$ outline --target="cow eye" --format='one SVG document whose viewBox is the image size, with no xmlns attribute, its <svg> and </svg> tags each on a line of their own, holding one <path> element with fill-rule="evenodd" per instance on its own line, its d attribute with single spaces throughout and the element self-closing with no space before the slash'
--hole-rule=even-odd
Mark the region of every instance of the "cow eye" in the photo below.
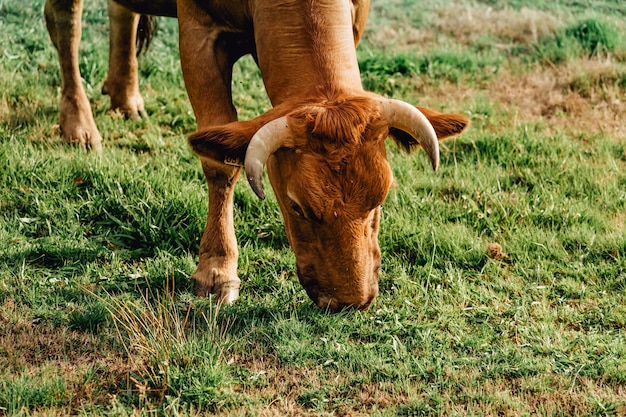
<svg viewBox="0 0 626 417">
<path fill-rule="evenodd" d="M 305 217 L 304 213 L 304 210 L 296 203 L 292 201 L 291 202 L 291 209 L 299 216 L 304 218 Z"/>
<path fill-rule="evenodd" d="M 291 200 L 290 205 L 291 210 L 298 216 L 308 221 L 318 223 L 323 223 L 322 217 L 318 216 L 314 211 L 307 207 L 303 207 Z"/>
</svg>

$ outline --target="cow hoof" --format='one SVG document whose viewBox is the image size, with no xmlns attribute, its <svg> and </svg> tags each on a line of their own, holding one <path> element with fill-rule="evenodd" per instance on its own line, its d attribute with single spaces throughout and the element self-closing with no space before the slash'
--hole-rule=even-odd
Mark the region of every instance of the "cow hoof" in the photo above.
<svg viewBox="0 0 626 417">
<path fill-rule="evenodd" d="M 141 109 L 131 110 L 133 111 L 124 112 L 125 115 L 129 120 L 138 121 L 142 119 L 147 117 L 147 115 L 144 109 L 142 107 Z"/>
<path fill-rule="evenodd" d="M 147 113 L 143 109 L 139 109 L 133 108 L 134 109 L 124 108 L 118 108 L 120 107 L 114 108 L 112 107 L 108 113 L 115 118 L 123 118 L 127 120 L 135 121 L 139 121 L 147 117 Z"/>
<path fill-rule="evenodd" d="M 109 86 L 109 82 L 105 81 L 102 89 L 102 93 L 111 97 L 111 111 L 118 111 L 128 119 L 136 121 L 146 117 L 147 114 L 144 107 L 144 102 L 143 98 L 139 92 L 128 91 L 128 89 L 120 88 L 113 88 Z"/>
<path fill-rule="evenodd" d="M 95 126 L 93 129 L 76 127 L 72 129 L 68 129 L 61 126 L 61 132 L 64 143 L 81 147 L 81 149 L 94 151 L 98 152 L 102 150 L 102 139 L 100 134 Z"/>
<path fill-rule="evenodd" d="M 139 96 L 131 100 L 130 99 L 126 101 L 122 104 L 118 103 L 117 105 L 112 102 L 111 109 L 112 112 L 118 112 L 126 118 L 126 119 L 134 121 L 138 121 L 144 118 L 147 118 L 147 114 L 144 108 L 143 98 Z"/>
<path fill-rule="evenodd" d="M 239 297 L 240 279 L 236 276 L 233 278 L 227 278 L 219 274 L 217 269 L 213 268 L 210 273 L 203 277 L 198 271 L 191 277 L 194 282 L 194 295 L 201 297 L 207 297 L 214 293 L 215 299 L 218 303 L 229 304 L 233 302 Z"/>
<path fill-rule="evenodd" d="M 60 130 L 63 142 L 67 144 L 76 145 L 86 150 L 100 151 L 102 148 L 102 138 L 95 123 L 88 100 L 83 94 L 76 96 L 63 96 L 60 108 Z"/>
</svg>

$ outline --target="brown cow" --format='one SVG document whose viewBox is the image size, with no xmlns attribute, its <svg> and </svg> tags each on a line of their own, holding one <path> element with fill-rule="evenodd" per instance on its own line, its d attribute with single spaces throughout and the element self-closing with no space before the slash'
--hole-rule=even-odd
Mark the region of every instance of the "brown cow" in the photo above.
<svg viewBox="0 0 626 417">
<path fill-rule="evenodd" d="M 253 190 L 260 198 L 264 197 L 261 181 L 265 165 L 284 218 L 288 238 L 295 253 L 299 279 L 310 297 L 318 306 L 335 311 L 348 306 L 366 309 L 377 295 L 380 251 L 377 239 L 381 206 L 393 181 L 385 150 L 385 140 L 389 135 L 407 151 L 419 146 L 425 149 L 435 170 L 439 162 L 438 140 L 458 134 L 470 123 L 465 116 L 439 113 L 364 91 L 361 84 L 355 48 L 363 32 L 370 0 L 178 0 L 180 51 L 184 78 L 199 130 L 188 138 L 192 148 L 200 155 L 209 190 L 209 212 L 205 231 L 201 241 L 198 267 L 193 276 L 196 294 L 202 297 L 212 293 L 223 302 L 231 302 L 239 296 L 240 281 L 237 275 L 238 252 L 233 223 L 233 196 L 235 183 L 244 165 Z M 252 120 L 238 122 L 231 95 L 232 67 L 239 57 L 252 53 L 261 69 L 265 87 L 274 108 Z"/>
<path fill-rule="evenodd" d="M 50 37 L 59 54 L 62 84 L 62 97 L 60 107 L 60 128 L 64 141 L 78 144 L 85 147 L 97 150 L 101 148 L 101 136 L 96 126 L 89 103 L 82 84 L 79 69 L 78 51 L 81 34 L 81 17 L 83 6 L 82 0 L 47 0 L 44 9 L 45 19 Z M 103 93 L 111 95 L 111 108 L 119 110 L 129 118 L 137 119 L 145 113 L 143 100 L 138 89 L 136 46 L 136 32 L 141 13 L 170 16 L 175 16 L 176 12 L 175 0 L 159 0 L 155 1 L 145 0 L 117 1 L 109 0 L 108 6 L 110 25 L 110 44 L 108 77 L 103 86 Z M 128 6 L 134 5 L 135 13 L 117 3 L 122 3 Z"/>
</svg>

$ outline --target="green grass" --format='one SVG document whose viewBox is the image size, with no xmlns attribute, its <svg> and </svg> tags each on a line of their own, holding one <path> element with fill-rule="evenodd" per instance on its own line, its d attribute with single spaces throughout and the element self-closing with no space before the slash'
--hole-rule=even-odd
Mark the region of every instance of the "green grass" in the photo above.
<svg viewBox="0 0 626 417">
<path fill-rule="evenodd" d="M 61 145 L 57 123 L 60 80 L 56 56 L 41 19 L 42 2 L 0 2 L 0 181 L 0 415 L 294 415 L 453 416 L 539 415 L 550 416 L 588 415 L 615 416 L 626 414 L 626 132 L 622 125 L 626 95 L 626 46 L 622 37 L 626 6 L 614 1 L 434 1 L 373 1 L 368 29 L 359 52 L 363 83 L 374 91 L 441 110 L 467 113 L 474 122 L 467 134 L 442 144 L 440 170 L 433 174 L 423 152 L 408 156 L 390 144 L 388 151 L 397 184 L 384 204 L 379 238 L 383 257 L 379 296 L 368 311 L 330 314 L 314 306 L 300 285 L 274 196 L 260 202 L 243 180 L 235 192 L 235 222 L 240 251 L 241 298 L 232 305 L 220 307 L 192 295 L 190 282 L 206 217 L 206 187 L 199 162 L 185 142 L 195 126 L 178 63 L 176 22 L 164 18 L 149 51 L 140 58 L 140 84 L 150 118 L 136 123 L 108 113 L 108 98 L 99 92 L 106 75 L 107 31 L 104 1 L 85 11 L 81 71 L 105 145 L 101 156 Z M 248 57 L 236 66 L 233 88 L 240 117 L 248 120 L 269 107 L 256 66 Z M 502 88 L 522 89 L 521 100 L 509 100 Z M 538 32 L 525 32 L 531 20 Z"/>
</svg>

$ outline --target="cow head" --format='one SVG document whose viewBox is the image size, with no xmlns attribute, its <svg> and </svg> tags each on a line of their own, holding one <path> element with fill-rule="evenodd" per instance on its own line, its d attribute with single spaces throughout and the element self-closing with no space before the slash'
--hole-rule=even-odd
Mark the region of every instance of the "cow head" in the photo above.
<svg viewBox="0 0 626 417">
<path fill-rule="evenodd" d="M 366 309 L 378 293 L 380 251 L 377 238 L 381 206 L 393 182 L 392 172 L 386 157 L 385 140 L 390 134 L 407 150 L 420 145 L 426 150 L 435 169 L 439 160 L 437 139 L 460 133 L 469 121 L 461 115 L 444 115 L 428 110 L 429 121 L 423 112 L 405 103 L 376 96 L 341 96 L 314 103 L 299 104 L 284 112 L 277 108 L 252 121 L 236 122 L 195 133 L 190 138 L 191 147 L 202 156 L 220 160 L 244 162 L 249 182 L 257 195 L 264 198 L 261 180 L 265 165 L 284 218 L 287 235 L 295 254 L 299 279 L 309 296 L 318 306 L 335 311 L 347 306 Z"/>
</svg>

